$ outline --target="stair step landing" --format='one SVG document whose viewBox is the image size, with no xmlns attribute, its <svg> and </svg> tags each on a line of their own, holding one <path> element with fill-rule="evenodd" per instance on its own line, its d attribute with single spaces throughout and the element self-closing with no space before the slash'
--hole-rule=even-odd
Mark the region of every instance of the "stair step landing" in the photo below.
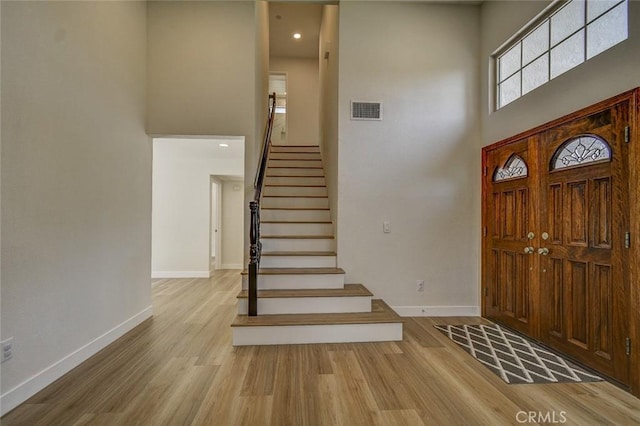
<svg viewBox="0 0 640 426">
<path fill-rule="evenodd" d="M 402 340 L 402 328 L 403 320 L 385 303 L 381 300 L 373 300 L 371 304 L 372 312 L 358 313 L 261 315 L 254 317 L 238 315 L 232 325 L 233 339 L 233 346 L 256 345 L 326 343 L 393 341 Z"/>
</svg>

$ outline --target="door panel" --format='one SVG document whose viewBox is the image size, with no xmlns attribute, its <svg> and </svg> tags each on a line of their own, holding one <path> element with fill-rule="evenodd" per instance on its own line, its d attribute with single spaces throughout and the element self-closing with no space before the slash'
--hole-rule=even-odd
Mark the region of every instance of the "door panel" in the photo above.
<svg viewBox="0 0 640 426">
<path fill-rule="evenodd" d="M 588 264 L 586 262 L 572 261 L 568 261 L 568 279 L 566 283 L 566 291 L 567 305 L 569 309 L 566 326 L 567 330 L 567 340 L 572 344 L 584 349 L 588 349 L 587 324 L 589 319 L 588 316 L 587 275 Z"/>
<path fill-rule="evenodd" d="M 593 233 L 593 246 L 597 248 L 607 249 L 611 249 L 611 211 L 612 207 L 611 192 L 611 180 L 608 176 L 607 178 L 597 179 L 594 180 L 594 200 L 593 204 L 594 208 Z"/>
<path fill-rule="evenodd" d="M 624 351 L 624 341 L 627 334 L 626 321 L 617 321 L 614 312 L 628 312 L 624 295 L 628 288 L 623 271 L 624 253 L 623 239 L 628 207 L 624 190 L 626 179 L 626 147 L 622 139 L 627 112 L 626 105 L 619 105 L 611 109 L 556 127 L 546 132 L 544 145 L 540 150 L 540 163 L 547 166 L 540 169 L 540 181 L 543 188 L 540 207 L 544 211 L 539 230 L 549 234 L 549 239 L 541 242 L 541 247 L 549 250 L 548 255 L 540 256 L 540 274 L 538 279 L 541 298 L 541 341 L 622 382 L 628 382 L 627 360 Z"/>
<path fill-rule="evenodd" d="M 548 324 L 548 333 L 556 337 L 563 337 L 565 312 L 564 305 L 563 290 L 565 287 L 565 279 L 563 263 L 562 259 L 550 258 L 548 262 L 549 286 L 549 293 L 547 297 L 550 299 L 550 310 L 545 312 Z"/>
<path fill-rule="evenodd" d="M 577 182 L 571 182 L 567 184 L 568 192 L 568 220 L 570 224 L 569 229 L 569 236 L 568 245 L 575 247 L 587 247 L 587 226 L 588 216 L 586 196 L 587 194 L 587 181 L 579 181 Z"/>
<path fill-rule="evenodd" d="M 490 253 L 488 260 L 490 267 L 485 269 L 486 296 L 484 300 L 484 310 L 486 316 L 506 324 L 524 333 L 531 333 L 532 300 L 531 295 L 531 278 L 533 271 L 532 253 L 525 253 L 525 248 L 530 246 L 529 233 L 533 224 L 532 197 L 530 186 L 530 174 L 532 164 L 529 163 L 529 140 L 523 140 L 504 149 L 494 151 L 488 161 L 486 184 L 491 194 L 486 209 L 488 217 L 486 253 Z"/>
</svg>

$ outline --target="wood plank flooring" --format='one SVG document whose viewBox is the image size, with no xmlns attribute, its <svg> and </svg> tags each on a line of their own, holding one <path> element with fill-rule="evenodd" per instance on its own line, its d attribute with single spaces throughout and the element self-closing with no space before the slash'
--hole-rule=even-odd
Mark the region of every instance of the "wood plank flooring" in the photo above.
<svg viewBox="0 0 640 426">
<path fill-rule="evenodd" d="M 607 382 L 581 384 L 507 385 L 432 327 L 434 323 L 480 323 L 482 319 L 458 318 L 406 318 L 403 342 L 247 347 L 232 348 L 230 325 L 236 313 L 236 296 L 240 288 L 240 271 L 218 271 L 212 279 L 156 279 L 153 284 L 154 317 L 120 339 L 1 419 L 2 425 L 402 425 L 485 425 L 517 424 L 531 412 L 538 416 L 564 416 L 567 424 L 584 425 L 607 424 L 627 425 L 640 424 L 640 400 Z"/>
</svg>

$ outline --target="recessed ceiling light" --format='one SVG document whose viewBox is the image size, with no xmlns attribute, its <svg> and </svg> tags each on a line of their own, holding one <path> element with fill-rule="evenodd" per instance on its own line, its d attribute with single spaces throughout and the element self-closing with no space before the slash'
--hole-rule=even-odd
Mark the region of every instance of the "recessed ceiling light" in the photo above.
<svg viewBox="0 0 640 426">
<path fill-rule="evenodd" d="M 300 33 L 294 33 L 293 36 L 294 39 L 301 39 L 301 37 L 302 37 Z"/>
<path fill-rule="evenodd" d="M 226 143 L 220 143 L 219 146 L 225 148 L 230 146 Z"/>
</svg>

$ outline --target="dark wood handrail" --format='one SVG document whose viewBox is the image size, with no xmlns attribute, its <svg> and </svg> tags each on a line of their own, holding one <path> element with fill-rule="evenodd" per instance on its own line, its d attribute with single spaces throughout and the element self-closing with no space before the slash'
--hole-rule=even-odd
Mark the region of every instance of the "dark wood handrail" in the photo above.
<svg viewBox="0 0 640 426">
<path fill-rule="evenodd" d="M 254 181 L 254 200 L 259 202 L 266 172 L 268 152 L 271 145 L 271 137 L 276 107 L 276 92 L 269 94 L 269 109 L 263 142 L 261 158 L 256 173 Z"/>
<path fill-rule="evenodd" d="M 251 218 L 250 223 L 250 258 L 248 268 L 248 316 L 257 316 L 257 280 L 261 255 L 262 247 L 260 239 L 260 201 L 266 173 L 268 155 L 271 144 L 271 138 L 276 106 L 276 93 L 269 94 L 269 110 L 263 142 L 261 156 L 254 181 L 254 198 L 249 204 Z"/>
</svg>

